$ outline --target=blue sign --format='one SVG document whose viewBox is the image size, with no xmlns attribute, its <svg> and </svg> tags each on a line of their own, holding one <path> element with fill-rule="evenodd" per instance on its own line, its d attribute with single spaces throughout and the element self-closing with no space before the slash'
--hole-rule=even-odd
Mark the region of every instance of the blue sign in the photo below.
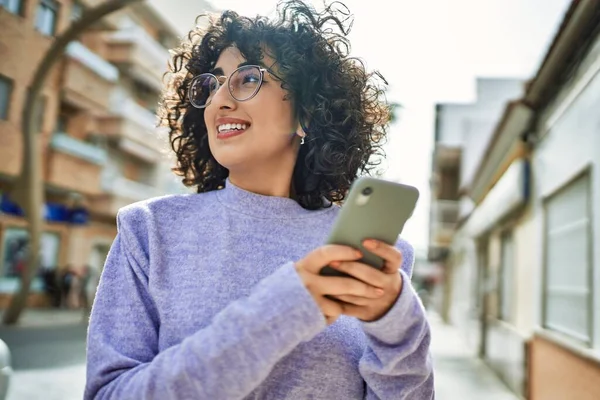
<svg viewBox="0 0 600 400">
<path fill-rule="evenodd" d="M 44 208 L 44 217 L 47 221 L 54 222 L 71 223 L 69 224 L 80 225 L 87 224 L 89 221 L 89 214 L 88 210 L 82 207 L 75 207 L 70 209 L 65 205 L 58 203 L 45 203 Z M 26 216 L 23 210 L 18 204 L 11 200 L 7 194 L 0 194 L 0 213 L 22 217 Z"/>
</svg>

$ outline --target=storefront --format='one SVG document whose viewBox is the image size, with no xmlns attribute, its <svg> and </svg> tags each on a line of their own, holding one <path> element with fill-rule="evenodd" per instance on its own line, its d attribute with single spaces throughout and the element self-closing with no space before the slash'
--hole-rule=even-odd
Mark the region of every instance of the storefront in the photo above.
<svg viewBox="0 0 600 400">
<path fill-rule="evenodd" d="M 44 209 L 45 219 L 41 241 L 39 270 L 32 282 L 28 305 L 34 307 L 50 306 L 52 302 L 48 295 L 49 285 L 56 281 L 62 272 L 67 269 L 82 269 L 87 266 L 94 269 L 95 275 L 99 275 L 105 258 L 116 232 L 114 224 L 91 221 L 87 210 L 79 205 L 69 207 L 60 203 L 46 203 Z M 29 238 L 29 234 L 23 211 L 5 194 L 0 194 L 0 308 L 5 308 L 10 298 L 19 288 L 21 277 L 26 267 Z"/>
</svg>

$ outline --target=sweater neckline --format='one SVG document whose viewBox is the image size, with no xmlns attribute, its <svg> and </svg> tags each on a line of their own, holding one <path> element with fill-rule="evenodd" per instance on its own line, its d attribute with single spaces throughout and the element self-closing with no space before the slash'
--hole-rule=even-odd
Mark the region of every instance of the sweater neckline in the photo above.
<svg viewBox="0 0 600 400">
<path fill-rule="evenodd" d="M 225 182 L 225 187 L 217 191 L 217 197 L 222 204 L 241 213 L 264 219 L 274 218 L 287 219 L 313 217 L 329 210 L 335 207 L 324 208 L 317 210 L 309 210 L 304 208 L 295 200 L 289 197 L 269 196 L 248 191 L 239 187 L 234 184 L 227 178 Z"/>
</svg>

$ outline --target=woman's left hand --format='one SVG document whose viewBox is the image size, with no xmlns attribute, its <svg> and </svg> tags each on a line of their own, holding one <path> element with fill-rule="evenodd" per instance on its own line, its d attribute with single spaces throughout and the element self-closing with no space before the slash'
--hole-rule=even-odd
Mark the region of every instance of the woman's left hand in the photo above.
<svg viewBox="0 0 600 400">
<path fill-rule="evenodd" d="M 374 254 L 384 259 L 384 266 L 381 271 L 363 263 L 346 261 L 342 262 L 334 262 L 330 265 L 336 269 L 377 288 L 383 290 L 384 295 L 376 299 L 351 296 L 335 296 L 343 304 L 343 314 L 355 317 L 367 323 L 381 318 L 390 310 L 397 300 L 402 288 L 402 277 L 399 272 L 402 261 L 402 255 L 397 248 L 376 240 L 369 239 L 363 243 L 364 247 Z"/>
</svg>

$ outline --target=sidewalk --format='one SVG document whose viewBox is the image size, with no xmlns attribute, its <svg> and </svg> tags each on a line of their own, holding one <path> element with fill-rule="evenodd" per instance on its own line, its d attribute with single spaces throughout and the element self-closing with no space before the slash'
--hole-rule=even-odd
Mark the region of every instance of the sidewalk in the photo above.
<svg viewBox="0 0 600 400">
<path fill-rule="evenodd" d="M 482 361 L 471 356 L 458 332 L 454 327 L 443 324 L 438 315 L 430 313 L 429 318 L 432 330 L 432 350 L 434 361 L 436 392 L 436 400 L 518 400 Z M 82 360 L 72 364 L 43 369 L 35 368 L 15 371 L 10 386 L 8 400 L 32 399 L 41 398 L 48 400 L 80 400 L 85 382 L 85 367 L 83 355 L 78 355 Z M 78 329 L 76 324 L 81 324 L 83 313 L 57 310 L 51 313 L 28 310 L 22 321 L 22 325 L 37 327 L 33 331 L 45 332 L 44 326 L 49 327 L 59 323 Z"/>
<path fill-rule="evenodd" d="M 445 324 L 437 314 L 430 314 L 429 319 L 432 331 L 432 343 L 431 347 L 434 363 L 436 394 L 436 400 L 518 400 L 519 398 L 508 389 L 491 370 L 487 367 L 483 361 L 472 356 L 456 328 Z"/>
<path fill-rule="evenodd" d="M 81 400 L 83 396 L 85 381 L 85 363 L 75 365 L 49 369 L 37 369 L 16 371 L 11 378 L 7 400 L 43 399 L 46 400 Z"/>
</svg>

